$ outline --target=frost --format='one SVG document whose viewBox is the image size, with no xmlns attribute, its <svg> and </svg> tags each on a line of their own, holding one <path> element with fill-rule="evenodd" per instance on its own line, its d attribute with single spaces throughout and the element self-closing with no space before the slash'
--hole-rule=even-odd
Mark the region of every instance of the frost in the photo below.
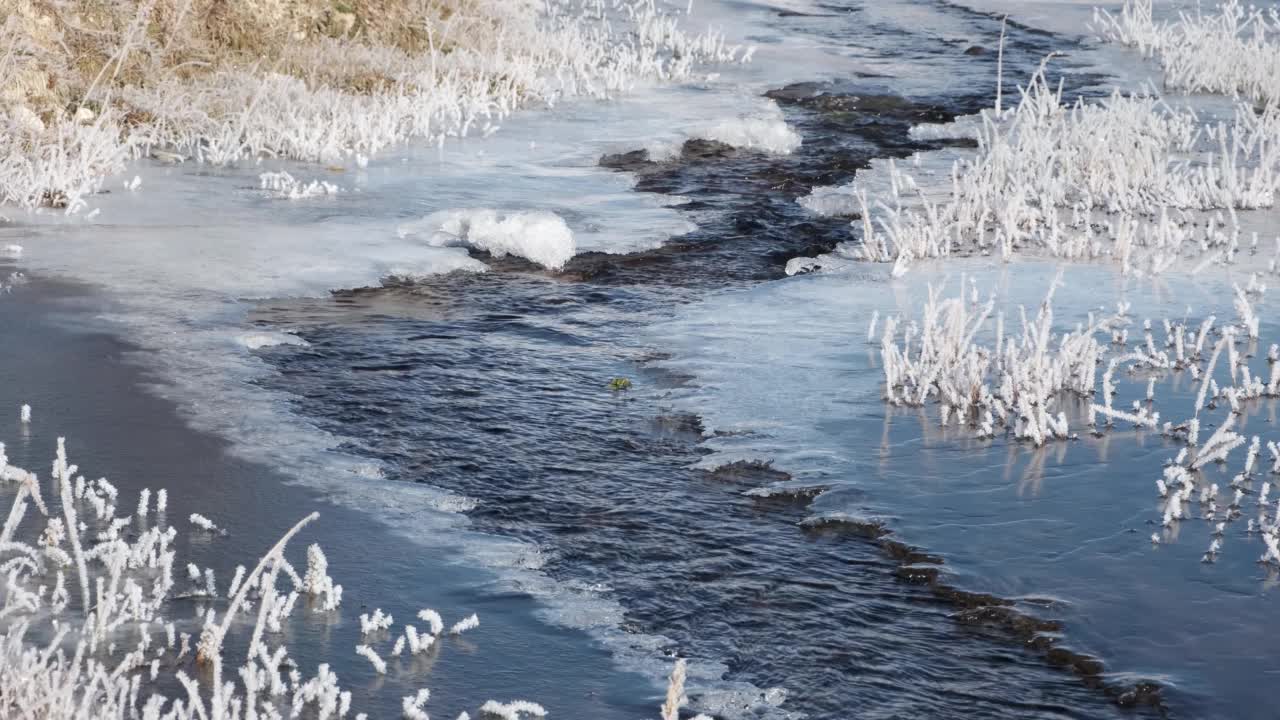
<svg viewBox="0 0 1280 720">
<path fill-rule="evenodd" d="M 266 172 L 259 175 L 260 188 L 266 191 L 273 197 L 295 200 L 337 194 L 342 191 L 337 185 L 321 180 L 313 180 L 307 183 L 297 180 L 289 173 L 285 171 L 278 172 Z"/>
</svg>

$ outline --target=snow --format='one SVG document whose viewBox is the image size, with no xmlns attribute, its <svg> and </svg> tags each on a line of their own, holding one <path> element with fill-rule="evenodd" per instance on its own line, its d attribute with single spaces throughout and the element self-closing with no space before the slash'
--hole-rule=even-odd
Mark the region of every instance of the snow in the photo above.
<svg viewBox="0 0 1280 720">
<path fill-rule="evenodd" d="M 709 128 L 702 135 L 707 139 L 719 141 L 737 148 L 755 150 L 773 154 L 785 155 L 790 154 L 801 146 L 801 136 L 780 117 L 780 110 L 773 106 L 779 116 L 749 117 L 726 119 Z"/>
<path fill-rule="evenodd" d="M 576 253 L 573 233 L 562 218 L 549 211 L 518 212 L 500 216 L 494 209 L 449 209 L 431 214 L 418 223 L 402 226 L 399 232 L 402 237 L 421 237 L 430 245 L 440 247 L 462 246 L 488 252 L 495 257 L 502 258 L 509 254 L 525 258 L 549 269 L 560 270 Z"/>
<path fill-rule="evenodd" d="M 295 335 L 276 332 L 252 332 L 242 334 L 237 337 L 237 342 L 250 350 L 256 350 L 267 347 L 272 347 L 284 345 L 301 346 L 307 346 L 306 341 Z"/>
<path fill-rule="evenodd" d="M 957 117 L 952 123 L 926 123 L 914 126 L 909 131 L 909 136 L 913 139 L 919 141 L 944 140 L 978 140 L 981 126 L 981 117 L 974 115 Z"/>
</svg>

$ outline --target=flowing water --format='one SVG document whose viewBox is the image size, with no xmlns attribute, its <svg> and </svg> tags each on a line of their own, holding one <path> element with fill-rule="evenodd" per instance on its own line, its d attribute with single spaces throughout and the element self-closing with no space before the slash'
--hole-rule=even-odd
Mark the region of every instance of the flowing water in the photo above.
<svg viewBox="0 0 1280 720">
<path fill-rule="evenodd" d="M 712 6 L 734 39 L 759 45 L 755 62 L 681 88 L 650 88 L 612 104 L 584 103 L 517 118 L 497 136 L 440 151 L 409 148 L 343 180 L 356 191 L 286 206 L 257 196 L 251 172 L 150 169 L 143 184 L 192 209 L 178 220 L 143 195 L 113 197 L 100 225 L 30 224 L 4 231 L 24 243 L 32 272 L 80 278 L 112 302 L 90 314 L 136 343 L 117 351 L 150 372 L 116 381 L 149 385 L 173 405 L 129 413 L 183 416 L 196 429 L 225 439 L 199 457 L 229 455 L 248 482 L 192 482 L 201 513 L 272 528 L 263 517 L 321 504 L 332 517 L 333 574 L 356 573 L 359 601 L 411 616 L 416 598 L 494 619 L 497 629 L 424 673 L 449 710 L 465 708 L 464 691 L 535 698 L 561 717 L 646 717 L 671 656 L 691 657 L 693 707 L 720 717 L 1266 717 L 1265 680 L 1280 669 L 1256 629 L 1274 608 L 1240 554 L 1212 567 L 1194 562 L 1202 548 L 1167 544 L 1154 564 L 1146 541 L 1150 486 L 1167 451 L 1157 439 L 1127 436 L 1037 451 L 943 435 L 878 403 L 876 358 L 864 343 L 870 310 L 909 309 L 924 283 L 890 283 L 881 267 L 853 276 L 784 277 L 786 260 L 825 252 L 850 237 L 849 220 L 818 217 L 796 202 L 816 187 L 847 183 L 878 159 L 967 151 L 967 140 L 913 140 L 909 128 L 972 114 L 992 103 L 1002 22 L 993 14 L 928 0 L 894 3 L 843 1 L 778 5 L 732 2 Z M 580 254 L 552 272 L 521 259 L 422 246 L 394 229 L 435 211 L 464 207 L 556 211 L 574 230 Z M 1026 78 L 1050 51 L 1069 95 L 1103 90 L 1102 54 L 1070 36 L 1010 22 L 1002 61 L 1006 78 Z M 718 120 L 778 114 L 804 139 L 797 151 L 783 156 L 702 139 Z M 1086 309 L 1126 291 L 1177 313 L 1191 289 L 1128 288 L 1101 270 L 1078 283 L 1111 287 L 1107 297 L 1075 296 Z M 1053 269 L 1027 264 L 1004 271 L 1013 295 L 1036 303 Z M 309 646 L 318 650 L 349 647 L 350 619 Z M 805 523 L 835 512 L 876 522 Z M 362 679 L 369 669 L 347 659 L 338 671 Z M 237 197 L 234 219 L 211 189 Z M 963 265 L 969 273 L 1000 279 L 999 270 Z M 121 473 L 146 473 L 137 462 L 117 464 Z M 410 690 L 422 675 L 389 680 Z"/>
</svg>

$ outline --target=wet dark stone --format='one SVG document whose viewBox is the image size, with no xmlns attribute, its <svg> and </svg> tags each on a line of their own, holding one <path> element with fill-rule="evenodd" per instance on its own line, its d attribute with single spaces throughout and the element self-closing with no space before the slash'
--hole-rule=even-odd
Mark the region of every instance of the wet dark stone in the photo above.
<svg viewBox="0 0 1280 720">
<path fill-rule="evenodd" d="M 934 594 L 952 604 L 964 608 L 980 608 L 1009 607 L 1013 605 L 1013 601 L 986 593 L 975 593 L 944 585 L 934 586 Z"/>
<path fill-rule="evenodd" d="M 1082 676 L 1096 676 L 1101 674 L 1104 668 L 1103 663 L 1099 660 L 1090 656 L 1081 654 L 1062 647 L 1055 647 L 1048 650 L 1045 654 L 1046 660 L 1053 665 L 1068 668 Z"/>
<path fill-rule="evenodd" d="M 696 138 L 684 141 L 681 150 L 681 159 L 685 161 L 693 161 L 726 158 L 736 153 L 735 147 L 719 141 Z"/>
<path fill-rule="evenodd" d="M 805 530 L 812 533 L 838 535 L 845 535 L 873 539 L 878 539 L 890 533 L 881 520 L 871 519 L 861 519 L 845 516 L 826 516 L 806 519 L 799 524 Z"/>
<path fill-rule="evenodd" d="M 915 564 L 928 563 L 941 565 L 945 561 L 939 556 L 928 554 L 898 541 L 886 539 L 881 544 L 883 549 L 890 558 L 905 564 Z"/>
<path fill-rule="evenodd" d="M 980 56 L 988 54 L 990 52 L 986 48 L 975 45 L 967 48 L 964 52 L 965 55 L 970 56 Z"/>
<path fill-rule="evenodd" d="M 860 113 L 880 116 L 887 115 L 906 121 L 921 122 L 946 122 L 954 118 L 957 113 L 945 109 L 935 102 L 919 101 L 891 93 L 873 92 L 858 92 L 855 87 L 816 83 L 800 83 L 767 92 L 766 96 L 784 105 L 796 105 L 824 113 Z"/>
<path fill-rule="evenodd" d="M 779 102 L 796 102 L 815 97 L 822 93 L 827 84 L 816 82 L 801 82 L 791 84 L 781 88 L 770 90 L 764 95 Z"/>
<path fill-rule="evenodd" d="M 770 493 L 766 495 L 749 495 L 759 508 L 778 511 L 783 510 L 792 510 L 807 508 L 813 500 L 827 490 L 827 486 L 814 486 L 785 489 Z"/>
<path fill-rule="evenodd" d="M 620 171 L 635 172 L 642 172 L 655 164 L 650 160 L 648 151 L 643 149 L 622 153 L 605 155 L 601 157 L 598 164 L 602 167 Z"/>
<path fill-rule="evenodd" d="M 988 626 L 1007 631 L 1016 636 L 1027 637 L 1042 633 L 1062 631 L 1061 622 L 1039 619 L 1032 617 L 1006 606 L 981 606 L 967 609 L 953 615 L 953 619 L 962 624 Z"/>
<path fill-rule="evenodd" d="M 771 461 L 750 460 L 752 461 L 738 461 L 718 467 L 706 473 L 708 477 L 716 481 L 736 483 L 744 483 L 756 485 L 763 485 L 790 480 L 792 475 L 773 468 Z"/>
<path fill-rule="evenodd" d="M 929 584 L 937 581 L 940 573 L 940 569 L 936 567 L 913 565 L 900 566 L 894 573 L 900 579 L 906 582 L 914 584 Z"/>
<path fill-rule="evenodd" d="M 1138 682 L 1134 687 L 1121 692 L 1116 698 L 1116 703 L 1123 707 L 1157 707 L 1162 706 L 1161 687 L 1153 682 Z"/>
<path fill-rule="evenodd" d="M 664 433 L 687 434 L 699 437 L 704 436 L 705 430 L 701 418 L 692 414 L 673 414 L 669 415 L 659 415 L 654 420 L 654 425 L 659 431 Z"/>
</svg>

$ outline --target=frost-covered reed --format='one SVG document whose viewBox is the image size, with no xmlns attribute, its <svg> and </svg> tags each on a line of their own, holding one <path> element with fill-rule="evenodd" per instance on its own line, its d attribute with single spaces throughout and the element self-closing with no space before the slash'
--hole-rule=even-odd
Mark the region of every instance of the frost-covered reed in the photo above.
<svg viewBox="0 0 1280 720">
<path fill-rule="evenodd" d="M 1066 414 L 1057 406 L 1062 395 L 1069 393 L 1090 397 L 1096 385 L 1096 369 L 1105 351 L 1103 340 L 1117 323 L 1116 318 L 1100 318 L 1061 335 L 1053 333 L 1052 289 L 1035 313 L 1029 317 L 1025 308 L 1019 307 L 1020 332 L 1006 336 L 1004 313 L 995 311 L 995 297 L 980 305 L 966 299 L 963 285 L 957 297 L 943 298 L 941 288 L 931 288 L 919 322 L 905 323 L 893 316 L 885 320 L 881 341 L 886 400 L 893 404 L 922 406 L 932 398 L 939 404 L 942 424 L 971 425 L 981 437 L 990 437 L 1007 428 L 1016 438 L 1029 440 L 1038 445 L 1052 439 L 1070 437 Z M 984 344 L 978 337 L 995 323 L 994 345 Z"/>
<path fill-rule="evenodd" d="M 1269 108 L 1261 114 L 1242 104 L 1231 122 L 1205 123 L 1191 109 L 1175 109 L 1153 94 L 1122 95 L 1117 91 L 1103 101 L 1064 104 L 1061 85 L 1050 84 L 1043 64 L 1019 94 L 1018 104 L 1004 112 L 984 111 L 974 131 L 979 146 L 975 156 L 953 163 L 949 192 L 918 187 L 915 179 L 890 160 L 881 168 L 888 177 L 888 193 L 874 198 L 856 183 L 846 191 L 818 193 L 804 201 L 829 213 L 841 201 L 849 203 L 862 243 L 848 252 L 863 260 L 893 263 L 896 276 L 921 259 L 956 255 L 1029 253 L 1067 259 L 1116 261 L 1128 272 L 1154 275 L 1181 261 L 1230 262 L 1243 248 L 1236 211 L 1273 206 L 1280 178 L 1280 111 Z M 799 262 L 793 271 L 810 266 Z"/>
<path fill-rule="evenodd" d="M 1220 325 L 1213 315 L 1190 327 L 1186 321 L 1163 321 L 1164 337 L 1158 340 L 1151 321 L 1144 322 L 1141 338 L 1130 344 L 1128 327 L 1132 322 L 1126 302 L 1109 315 L 1090 313 L 1088 321 L 1067 329 L 1054 329 L 1053 298 L 1061 277 L 1057 278 L 1033 316 L 1018 306 L 1019 333 L 1007 332 L 1005 313 L 997 310 L 994 295 L 980 303 L 977 287 L 963 287 L 954 297 L 944 297 L 942 290 L 931 285 L 918 321 L 891 316 L 883 320 L 880 342 L 887 403 L 920 407 L 931 401 L 938 405 L 942 425 L 968 425 L 982 438 L 1008 431 L 1014 438 L 1042 444 L 1048 440 L 1073 437 L 1066 413 L 1058 407 L 1065 396 L 1088 400 L 1087 427 L 1097 431 L 1121 422 L 1160 431 L 1200 449 L 1191 462 L 1194 469 L 1219 459 L 1244 442 L 1225 422 L 1201 445 L 1199 413 L 1225 403 L 1237 415 L 1248 400 L 1280 397 L 1280 350 L 1268 354 L 1269 373 L 1254 375 L 1240 345 L 1256 341 L 1260 323 L 1248 291 L 1235 286 L 1236 322 Z M 1190 419 L 1178 425 L 1160 422 L 1160 413 L 1155 410 L 1157 381 L 1162 372 L 1185 371 L 1200 382 Z M 1112 404 L 1117 391 L 1116 373 L 1123 369 L 1125 377 L 1146 373 L 1144 399 L 1125 409 Z M 1251 448 L 1246 473 L 1252 470 L 1262 450 L 1257 442 Z M 1215 374 L 1223 357 L 1227 376 L 1220 385 Z M 872 329 L 881 321 L 878 312 L 872 318 Z"/>
<path fill-rule="evenodd" d="M 259 177 L 259 186 L 271 196 L 286 199 L 295 200 L 328 195 L 333 195 L 341 192 L 341 188 L 334 184 L 323 180 L 315 179 L 309 182 L 303 182 L 294 178 L 291 174 L 286 171 L 261 173 Z"/>
<path fill-rule="evenodd" d="M 1105 39 L 1134 47 L 1145 55 L 1158 58 L 1164 70 L 1165 86 L 1189 92 L 1207 92 L 1241 97 L 1259 104 L 1275 104 L 1280 98 L 1280 32 L 1280 10 L 1274 7 L 1245 6 L 1237 0 L 1220 3 L 1211 13 L 1201 8 L 1180 11 L 1175 20 L 1161 22 L 1154 19 L 1152 0 L 1127 0 L 1118 14 L 1095 9 L 1094 28 Z"/>
<path fill-rule="evenodd" d="M 333 586 L 321 566 L 312 561 L 306 581 L 296 577 L 284 554 L 289 541 L 316 516 L 308 516 L 287 532 L 247 574 L 241 565 L 222 601 L 213 585 L 213 572 L 190 565 L 189 576 L 208 579 L 207 587 L 193 587 L 195 594 L 211 602 L 196 643 L 168 613 L 170 601 L 185 594 L 177 575 L 176 528 L 145 519 L 146 491 L 134 516 L 117 517 L 115 488 L 104 480 L 87 482 L 70 462 L 60 439 L 51 482 L 61 498 L 60 514 L 44 500 L 37 475 L 9 464 L 0 444 L 0 483 L 16 489 L 0 539 L 0 565 L 5 577 L 0 604 L 0 716 L 20 718 L 238 718 L 294 716 L 309 709 L 321 716 L 347 716 L 352 698 L 323 663 L 314 677 L 306 678 L 297 670 L 283 671 L 289 664 L 286 647 L 278 643 L 282 620 L 291 614 L 297 595 Z M 223 648 L 232 631 L 248 635 L 248 654 L 241 662 L 228 664 Z M 172 698 L 153 686 L 162 675 L 183 690 Z M 22 529 L 31 506 L 37 510 L 36 526 Z M 278 586 L 280 572 L 294 578 L 292 590 Z M 311 560 L 323 555 L 312 550 Z"/>
<path fill-rule="evenodd" d="M 150 490 L 142 490 L 134 512 L 119 507 L 119 491 L 106 479 L 87 481 L 67 456 L 60 438 L 50 480 L 46 485 L 33 473 L 10 464 L 0 443 L 0 493 L 13 494 L 0 538 L 0 717 L 51 720 L 92 717 L 131 720 L 231 720 L 292 717 L 351 718 L 353 699 L 328 664 L 320 662 L 313 676 L 304 675 L 281 640 L 301 596 L 312 596 L 315 613 L 334 613 L 341 600 L 341 587 L 329 576 L 327 558 L 317 544 L 307 548 L 305 574 L 300 576 L 286 557 L 289 543 L 318 516 L 312 513 L 288 530 L 253 566 L 239 565 L 223 593 L 218 588 L 211 569 L 179 561 L 176 545 L 178 530 L 164 522 L 168 496 L 160 489 L 152 508 Z M 379 648 L 394 619 L 378 609 L 360 617 L 363 639 L 353 653 L 367 659 L 376 674 L 386 674 L 392 663 Z M 417 654 L 443 640 L 445 624 L 438 611 L 425 609 L 417 613 L 430 632 L 420 636 L 408 625 L 389 656 L 399 656 L 407 637 Z M 504 702 L 486 701 L 479 712 L 505 718 L 543 717 L 548 711 L 525 699 Z M 174 599 L 200 598 L 204 621 L 196 628 L 170 614 Z M 428 689 L 401 698 L 403 717 L 419 720 L 427 717 Z M 684 660 L 679 661 L 662 717 L 684 705 Z M 455 635 L 480 626 L 474 613 L 455 623 L 448 633 Z M 248 648 L 243 657 L 229 657 L 226 649 L 231 635 Z M 42 493 L 47 486 L 58 495 L 56 503 L 47 502 Z"/>
<path fill-rule="evenodd" d="M 1020 333 L 1008 333 L 994 298 L 981 302 L 975 288 L 965 288 L 950 298 L 932 286 L 918 319 L 907 321 L 891 316 L 884 320 L 880 342 L 886 402 L 902 405 L 936 405 L 940 424 L 967 427 L 976 438 L 1004 437 L 1037 445 L 1077 436 L 1086 429 L 1101 437 L 1121 424 L 1159 434 L 1182 447 L 1154 480 L 1161 524 L 1170 535 L 1152 535 L 1153 545 L 1174 539 L 1179 523 L 1193 518 L 1208 521 L 1215 529 L 1203 561 L 1215 562 L 1235 535 L 1227 532 L 1252 503 L 1258 510 L 1257 518 L 1249 520 L 1249 537 L 1256 533 L 1265 546 L 1260 561 L 1280 565 L 1280 505 L 1268 504 L 1273 482 L 1260 476 L 1280 474 L 1280 441 L 1246 433 L 1242 427 L 1252 402 L 1280 399 L 1280 348 L 1266 351 L 1267 372 L 1254 372 L 1249 363 L 1258 340 L 1259 320 L 1254 304 L 1265 288 L 1252 280 L 1246 287 L 1234 286 L 1236 319 L 1222 324 L 1212 315 L 1197 323 L 1186 320 L 1146 321 L 1130 340 L 1130 308 L 1123 302 L 1112 315 L 1090 317 L 1071 328 L 1053 328 L 1053 287 L 1033 317 L 1019 307 Z M 1162 420 L 1157 408 L 1159 381 L 1174 372 L 1192 377 L 1191 406 L 1175 409 L 1182 421 Z M 1115 405 L 1120 383 L 1128 381 L 1145 388 L 1129 407 Z M 1211 470 L 1238 463 L 1239 469 L 1225 488 L 1209 479 Z M 1205 437 L 1201 426 L 1215 419 L 1216 428 Z"/>
</svg>

